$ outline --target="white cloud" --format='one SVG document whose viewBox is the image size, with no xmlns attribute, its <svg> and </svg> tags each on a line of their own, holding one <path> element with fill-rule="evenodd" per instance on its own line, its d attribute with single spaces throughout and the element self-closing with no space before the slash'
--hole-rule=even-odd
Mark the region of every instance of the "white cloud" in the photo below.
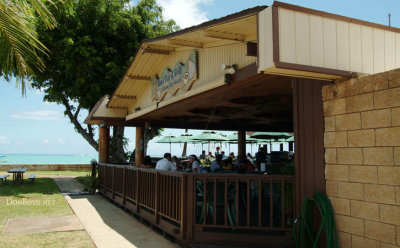
<svg viewBox="0 0 400 248">
<path fill-rule="evenodd" d="M 40 110 L 36 111 L 25 111 L 15 114 L 14 114 L 10 117 L 17 119 L 22 119 L 41 120 L 58 120 L 59 118 L 59 112 L 50 110 Z"/>
<path fill-rule="evenodd" d="M 185 28 L 196 25 L 209 20 L 206 16 L 206 12 L 202 11 L 199 6 L 201 4 L 209 4 L 214 0 L 158 0 L 158 3 L 164 8 L 163 15 L 166 19 L 173 19 L 181 28 Z"/>
<path fill-rule="evenodd" d="M 8 138 L 6 136 L 2 135 L 0 135 L 0 144 L 6 144 L 10 143 L 10 139 L 9 141 Z"/>
<path fill-rule="evenodd" d="M 44 144 L 48 144 L 49 142 L 49 140 L 47 139 L 43 139 L 42 142 Z"/>
<path fill-rule="evenodd" d="M 57 141 L 59 144 L 65 144 L 65 140 L 61 138 L 58 138 Z"/>
</svg>

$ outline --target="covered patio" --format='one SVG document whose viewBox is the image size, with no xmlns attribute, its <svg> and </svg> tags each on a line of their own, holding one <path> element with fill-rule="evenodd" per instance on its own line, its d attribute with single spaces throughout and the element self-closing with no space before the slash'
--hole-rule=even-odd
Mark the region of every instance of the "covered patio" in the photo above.
<svg viewBox="0 0 400 248">
<path fill-rule="evenodd" d="M 143 41 L 130 66 L 112 96 L 104 96 L 86 118 L 86 122 L 100 125 L 99 169 L 100 193 L 174 237 L 184 245 L 199 243 L 271 247 L 293 246 L 292 228 L 293 220 L 300 215 L 300 202 L 318 192 L 325 192 L 324 129 L 322 98 L 322 86 L 351 78 L 353 71 L 360 73 L 370 73 L 368 66 L 357 66 L 362 62 L 354 59 L 354 39 L 340 28 L 331 33 L 332 25 L 383 28 L 378 25 L 283 3 L 276 2 L 271 6 L 256 7 L 157 38 Z M 295 175 L 267 175 L 263 173 L 242 174 L 167 172 L 128 166 L 108 164 L 109 127 L 118 125 L 136 126 L 136 143 L 135 164 L 142 164 L 144 156 L 144 130 L 153 127 L 216 130 L 232 130 L 238 132 L 238 154 L 246 155 L 245 131 L 273 131 L 294 133 L 295 149 Z M 339 44 L 343 38 L 351 45 L 345 48 Z M 335 40 L 339 45 L 327 43 L 322 44 L 323 40 Z"/>
</svg>

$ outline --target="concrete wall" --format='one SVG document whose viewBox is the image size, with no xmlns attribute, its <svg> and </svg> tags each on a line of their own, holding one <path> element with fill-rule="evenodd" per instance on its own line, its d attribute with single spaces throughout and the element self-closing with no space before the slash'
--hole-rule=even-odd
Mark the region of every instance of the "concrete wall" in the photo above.
<svg viewBox="0 0 400 248">
<path fill-rule="evenodd" d="M 30 171 L 82 171 L 87 170 L 87 171 L 91 170 L 90 165 L 91 164 L 2 164 L 4 165 L 0 165 L 0 171 L 6 171 L 15 168 L 27 168 L 29 172 Z"/>
<path fill-rule="evenodd" d="M 400 247 L 400 69 L 399 69 L 329 85 L 323 87 L 323 99 L 325 127 L 324 141 L 325 151 L 325 166 L 326 189 L 334 209 L 339 237 L 340 247 L 378 247 L 383 248 Z"/>
</svg>

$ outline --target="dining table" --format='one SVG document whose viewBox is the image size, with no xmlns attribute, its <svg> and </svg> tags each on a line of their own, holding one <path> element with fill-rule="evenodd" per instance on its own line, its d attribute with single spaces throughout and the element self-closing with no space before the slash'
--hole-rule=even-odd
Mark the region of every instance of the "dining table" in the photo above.
<svg viewBox="0 0 400 248">
<path fill-rule="evenodd" d="M 23 174 L 28 170 L 25 168 L 17 168 L 9 170 L 8 169 L 8 173 L 12 173 L 13 175 L 13 182 L 16 183 L 22 183 L 23 181 Z"/>
</svg>

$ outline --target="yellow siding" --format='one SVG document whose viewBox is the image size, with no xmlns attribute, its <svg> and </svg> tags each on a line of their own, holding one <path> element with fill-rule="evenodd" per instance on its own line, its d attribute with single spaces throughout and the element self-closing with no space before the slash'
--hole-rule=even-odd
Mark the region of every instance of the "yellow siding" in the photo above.
<svg viewBox="0 0 400 248">
<path fill-rule="evenodd" d="M 324 18 L 323 19 L 324 46 L 324 64 L 321 66 L 324 67 L 333 69 L 337 69 L 337 59 L 336 55 L 337 53 L 336 28 L 336 24 L 335 20 Z"/>
<path fill-rule="evenodd" d="M 273 38 L 272 31 L 272 8 L 268 8 L 259 13 L 258 21 L 259 19 L 259 27 L 263 27 L 258 29 L 259 35 L 259 39 L 258 43 L 259 49 L 259 54 L 258 69 L 267 68 L 274 66 L 273 61 L 273 41 L 272 36 Z"/>
<path fill-rule="evenodd" d="M 326 68 L 367 74 L 377 73 L 396 68 L 400 66 L 400 38 L 399 33 L 382 29 L 331 18 L 319 16 L 299 11 L 291 10 L 280 7 L 278 10 L 279 20 L 279 45 L 280 61 L 282 62 Z M 264 67 L 259 70 L 267 69 L 269 67 Z M 260 40 L 261 43 L 266 41 Z"/>
<path fill-rule="evenodd" d="M 316 16 L 309 16 L 310 20 L 310 47 L 313 49 L 310 49 L 310 60 L 311 58 L 310 65 L 313 66 L 322 67 L 324 64 L 324 38 L 323 25 L 323 21 L 322 17 Z"/>
<path fill-rule="evenodd" d="M 296 63 L 306 65 L 310 65 L 310 35 L 309 22 L 308 15 L 304 13 L 299 12 L 295 12 L 295 33 L 296 55 Z"/>
<path fill-rule="evenodd" d="M 349 70 L 349 34 L 348 23 L 346 22 L 340 21 L 336 21 L 337 35 L 336 39 L 337 41 L 337 69 L 342 70 Z"/>
<path fill-rule="evenodd" d="M 384 44 L 385 50 L 385 71 L 391 70 L 395 68 L 396 62 L 396 55 L 395 50 L 396 46 L 395 41 L 395 33 L 387 31 L 385 31 L 384 40 L 385 38 L 385 46 Z"/>
<path fill-rule="evenodd" d="M 350 23 L 349 26 L 349 40 L 350 60 L 350 71 L 360 72 L 363 71 L 362 68 L 362 49 L 361 30 L 361 26 L 357 24 L 354 24 Z"/>
<path fill-rule="evenodd" d="M 279 32 L 280 54 L 280 61 L 292 63 L 296 63 L 296 48 L 295 25 L 295 18 L 294 11 L 283 9 L 279 9 Z"/>
<path fill-rule="evenodd" d="M 225 72 L 221 70 L 221 64 L 226 64 L 228 65 L 237 64 L 240 69 L 256 61 L 255 57 L 246 56 L 246 43 L 239 43 L 237 44 L 211 48 L 198 49 L 199 71 L 199 79 L 193 83 L 192 90 L 203 86 L 208 83 L 223 77 Z M 130 108 L 130 114 L 135 108 L 139 107 L 142 109 L 157 104 L 151 100 L 151 91 L 150 84 L 148 81 L 142 90 L 140 95 L 137 96 L 137 101 Z M 186 64 L 188 57 L 192 50 L 187 51 L 182 51 L 171 54 L 163 65 L 157 65 L 160 69 L 157 74 L 158 77 L 164 68 L 173 68 L 176 63 L 179 62 Z M 163 101 L 169 100 L 172 96 L 167 94 Z M 176 95 L 183 94 L 179 90 Z"/>
<path fill-rule="evenodd" d="M 377 29 L 373 29 L 373 37 L 374 65 L 374 73 L 383 72 L 385 67 L 384 68 L 384 63 L 385 59 L 384 58 L 385 55 L 384 50 L 385 52 L 384 43 L 384 31 L 382 30 Z"/>
<path fill-rule="evenodd" d="M 396 62 L 396 68 L 400 68 L 400 34 L 397 33 L 395 36 L 395 46 Z"/>
<path fill-rule="evenodd" d="M 373 74 L 374 68 L 373 46 L 372 32 L 372 28 L 370 27 L 363 26 L 361 27 L 362 45 L 362 64 L 363 72 L 369 74 Z"/>
</svg>

